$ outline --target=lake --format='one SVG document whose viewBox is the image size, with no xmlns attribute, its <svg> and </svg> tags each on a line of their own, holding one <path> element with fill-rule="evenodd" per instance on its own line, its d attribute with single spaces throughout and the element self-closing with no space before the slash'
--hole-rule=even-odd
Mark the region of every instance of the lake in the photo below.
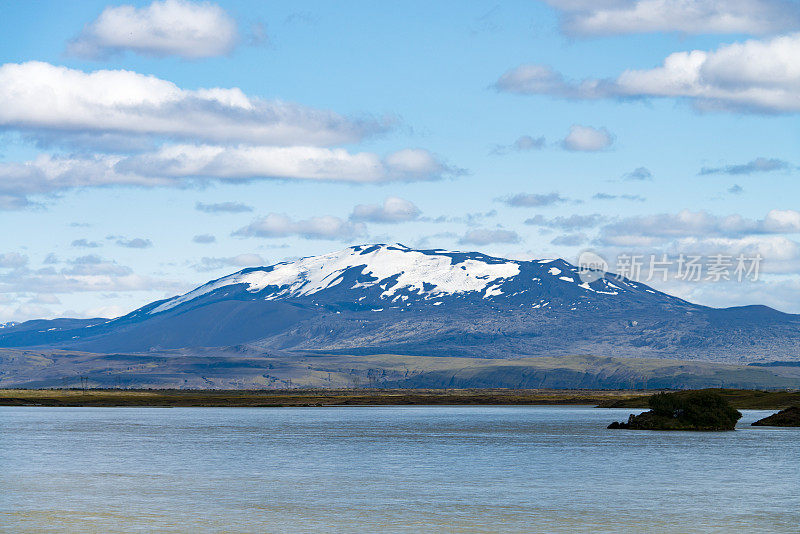
<svg viewBox="0 0 800 534">
<path fill-rule="evenodd" d="M 746 411 L 737 431 L 724 433 L 607 431 L 606 424 L 642 410 L 536 406 L 528 407 L 173 408 L 78 408 L 0 407 L 0 531 L 21 532 L 605 532 L 797 532 L 800 521 L 800 429 L 749 427 L 749 423 L 774 411 Z"/>
</svg>

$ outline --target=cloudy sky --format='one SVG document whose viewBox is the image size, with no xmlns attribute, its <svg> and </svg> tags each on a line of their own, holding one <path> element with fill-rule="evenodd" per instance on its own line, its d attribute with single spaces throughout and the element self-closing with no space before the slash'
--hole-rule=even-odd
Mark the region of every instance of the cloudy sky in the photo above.
<svg viewBox="0 0 800 534">
<path fill-rule="evenodd" d="M 416 247 L 471 250 L 520 259 L 562 257 L 573 262 L 582 251 L 594 250 L 614 265 L 620 255 L 763 256 L 757 281 L 651 279 L 655 287 L 709 306 L 765 304 L 800 313 L 800 2 L 778 0 L 563 0 L 502 2 L 198 2 L 167 0 L 160 2 L 14 2 L 2 6 L 0 58 L 0 322 L 59 316 L 114 316 L 248 266 L 262 265 L 368 242 L 399 242 Z"/>
</svg>

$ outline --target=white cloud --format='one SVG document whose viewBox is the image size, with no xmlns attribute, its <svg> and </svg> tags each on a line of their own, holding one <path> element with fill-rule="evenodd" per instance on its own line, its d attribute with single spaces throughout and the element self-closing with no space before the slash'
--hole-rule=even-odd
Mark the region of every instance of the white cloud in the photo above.
<svg viewBox="0 0 800 534">
<path fill-rule="evenodd" d="M 500 199 L 504 203 L 509 206 L 516 207 L 543 207 L 566 202 L 570 200 L 557 193 L 553 192 L 554 193 L 540 194 L 531 194 L 521 193 Z"/>
<path fill-rule="evenodd" d="M 35 61 L 18 64 L 3 64 L 0 68 L 0 127 L 26 133 L 55 132 L 62 136 L 72 133 L 84 136 L 114 134 L 159 136 L 229 143 L 239 142 L 277 146 L 298 145 L 325 146 L 357 141 L 368 134 L 385 129 L 385 125 L 369 120 L 351 120 L 329 111 L 318 110 L 282 101 L 269 101 L 247 96 L 239 88 L 208 88 L 193 90 L 182 89 L 170 81 L 125 70 L 100 70 L 90 73 Z"/>
<path fill-rule="evenodd" d="M 599 242 L 606 245 L 625 246 L 652 246 L 678 238 L 691 237 L 709 238 L 714 237 L 738 238 L 748 235 L 771 234 L 787 234 L 800 233 L 800 212 L 793 210 L 770 210 L 763 219 L 747 219 L 740 215 L 718 216 L 705 211 L 692 212 L 686 209 L 676 214 L 659 214 L 631 217 L 606 225 L 601 230 Z"/>
<path fill-rule="evenodd" d="M 559 246 L 578 246 L 583 244 L 588 241 L 588 236 L 583 233 L 573 233 L 571 234 L 565 234 L 558 236 L 551 240 L 551 244 Z"/>
<path fill-rule="evenodd" d="M 122 185 L 148 187 L 185 185 L 201 180 L 244 181 L 263 179 L 311 180 L 359 184 L 398 181 L 435 180 L 454 171 L 424 151 L 415 150 L 417 166 L 397 163 L 397 152 L 383 159 L 376 154 L 364 152 L 352 153 L 345 150 L 314 147 L 279 147 L 247 146 L 235 147 L 183 145 L 167 145 L 151 153 L 130 156 L 116 155 L 73 156 L 61 157 L 41 154 L 34 160 L 22 163 L 0 163 L 0 195 L 19 198 L 19 202 L 28 202 L 26 195 L 51 193 L 80 188 Z M 224 211 L 219 205 L 202 205 L 198 209 L 209 211 Z M 232 204 L 224 206 L 229 210 L 237 207 Z"/>
<path fill-rule="evenodd" d="M 562 145 L 566 150 L 591 152 L 603 150 L 611 146 L 613 142 L 613 137 L 606 128 L 594 128 L 590 126 L 574 125 L 570 129 L 569 133 L 562 142 Z"/>
<path fill-rule="evenodd" d="M 491 154 L 500 155 L 506 154 L 510 152 L 519 152 L 537 150 L 542 149 L 545 145 L 546 140 L 545 137 L 541 136 L 535 138 L 529 135 L 524 135 L 519 137 L 510 145 L 497 145 L 492 149 Z"/>
<path fill-rule="evenodd" d="M 621 199 L 633 201 L 642 202 L 646 200 L 645 198 L 640 195 L 624 194 L 613 194 L 602 192 L 600 192 L 593 195 L 591 199 L 598 200 L 614 200 Z"/>
<path fill-rule="evenodd" d="M 28 300 L 29 303 L 40 304 L 60 304 L 61 302 L 59 298 L 55 295 L 51 294 L 36 294 L 34 297 Z"/>
<path fill-rule="evenodd" d="M 37 204 L 24 197 L 12 194 L 0 194 L 0 211 L 14 211 L 37 206 Z M 2 190 L 1 186 L 0 190 Z"/>
<path fill-rule="evenodd" d="M 6 305 L 0 304 L 0 322 L 13 321 L 18 322 L 45 317 L 52 316 L 51 310 L 34 303 L 22 303 L 18 304 Z"/>
<path fill-rule="evenodd" d="M 250 224 L 235 231 L 232 235 L 240 237 L 256 237 L 269 238 L 298 236 L 308 239 L 331 240 L 339 240 L 346 241 L 366 235 L 366 228 L 364 224 L 347 221 L 334 216 L 319 216 L 301 220 L 295 220 L 285 214 L 271 213 L 264 217 L 256 220 Z"/>
<path fill-rule="evenodd" d="M 149 56 L 167 56 L 172 55 L 192 59 L 225 55 L 232 51 L 239 40 L 237 26 L 234 20 L 218 5 L 207 2 L 192 2 L 184 0 L 163 0 L 141 8 L 130 5 L 107 7 L 97 19 L 87 25 L 79 35 L 68 44 L 68 53 L 85 58 L 96 59 L 127 50 Z"/>
<path fill-rule="evenodd" d="M 137 238 L 128 239 L 126 238 L 121 238 L 116 241 L 117 245 L 128 248 L 141 249 L 152 247 L 152 243 L 149 239 Z"/>
<path fill-rule="evenodd" d="M 626 70 L 615 79 L 589 79 L 578 82 L 568 82 L 547 67 L 536 65 L 522 65 L 504 74 L 496 84 L 498 90 L 521 94 L 546 94 L 573 99 L 617 98 L 621 99 L 654 97 L 688 99 L 699 109 L 780 113 L 795 113 L 800 111 L 800 62 L 796 61 L 800 53 L 800 32 L 765 40 L 748 40 L 744 42 L 723 45 L 713 51 L 695 50 L 670 54 L 659 67 L 641 70 Z"/>
<path fill-rule="evenodd" d="M 474 229 L 467 232 L 459 241 L 460 244 L 468 244 L 481 246 L 498 243 L 518 243 L 520 239 L 519 235 L 514 231 L 498 229 Z"/>
<path fill-rule="evenodd" d="M 756 173 L 789 170 L 792 166 L 786 161 L 775 158 L 769 158 L 760 157 L 743 164 L 727 165 L 720 167 L 703 167 L 698 174 L 703 175 L 718 174 L 739 175 L 748 175 Z"/>
<path fill-rule="evenodd" d="M 71 241 L 71 247 L 89 248 L 97 248 L 103 246 L 99 243 L 94 241 L 90 241 L 84 238 L 79 239 Z"/>
<path fill-rule="evenodd" d="M 597 213 L 585 215 L 574 214 L 568 217 L 563 216 L 559 216 L 549 219 L 540 214 L 525 220 L 524 224 L 529 225 L 540 226 L 550 228 L 559 228 L 565 230 L 572 230 L 595 227 L 607 218 L 602 215 Z"/>
<path fill-rule="evenodd" d="M 574 35 L 613 35 L 658 32 L 678 32 L 690 34 L 774 34 L 800 28 L 800 7 L 795 3 L 782 0 L 634 0 L 630 1 L 608 0 L 545 0 L 551 5 L 563 12 L 562 28 L 568 33 Z"/>
<path fill-rule="evenodd" d="M 252 207 L 241 202 L 229 201 L 228 202 L 212 203 L 208 203 L 196 202 L 195 209 L 208 213 L 236 213 L 249 212 L 254 211 Z"/>
<path fill-rule="evenodd" d="M 528 64 L 523 64 L 504 73 L 495 84 L 496 89 L 500 91 L 521 94 L 553 94 L 572 97 L 573 87 L 566 81 L 562 75 L 546 65 Z"/>
<path fill-rule="evenodd" d="M 79 292 L 110 291 L 143 291 L 162 290 L 177 291 L 186 289 L 182 284 L 152 277 L 135 274 L 129 267 L 105 260 L 93 255 L 72 259 L 61 269 L 49 267 L 34 270 L 27 267 L 21 267 L 6 273 L 0 273 L 0 293 L 26 293 L 30 292 L 64 294 Z"/>
<path fill-rule="evenodd" d="M 645 167 L 638 167 L 622 176 L 625 180 L 640 181 L 652 180 L 653 176 L 651 171 Z"/>
<path fill-rule="evenodd" d="M 356 221 L 362 221 L 380 223 L 394 223 L 414 220 L 418 218 L 421 212 L 417 206 L 410 201 L 397 197 L 387 197 L 382 204 L 361 204 L 355 206 L 349 219 Z"/>
<path fill-rule="evenodd" d="M 169 81 L 124 70 L 102 70 L 89 73 L 39 62 L 0 65 L 0 128 L 44 144 L 83 148 L 68 154 L 43 153 L 26 162 L 0 162 L 0 210 L 21 209 L 36 206 L 28 195 L 50 194 L 76 188 L 123 185 L 134 186 L 182 186 L 202 180 L 247 181 L 257 179 L 289 179 L 357 183 L 430 180 L 463 173 L 460 169 L 449 167 L 425 149 L 403 149 L 384 155 L 367 152 L 356 152 L 329 146 L 358 142 L 366 136 L 385 130 L 387 122 L 346 118 L 335 113 L 279 101 L 268 101 L 246 95 L 238 88 L 183 89 Z M 96 150 L 108 140 L 118 150 Z"/>
<path fill-rule="evenodd" d="M 796 272 L 800 264 L 800 244 L 784 236 L 768 235 L 758 235 L 756 236 L 699 238 L 694 237 L 682 238 L 670 244 L 668 250 L 675 253 L 711 255 L 720 254 L 731 256 L 743 254 L 747 257 L 754 257 L 758 255 L 766 259 L 761 267 L 763 272 Z"/>
<path fill-rule="evenodd" d="M 8 252 L 0 254 L 0 268 L 10 269 L 21 268 L 27 265 L 28 261 L 28 257 L 19 253 L 15 252 Z"/>
<path fill-rule="evenodd" d="M 203 244 L 210 244 L 216 242 L 216 236 L 209 234 L 198 234 L 193 237 L 192 240 L 194 243 Z"/>
<path fill-rule="evenodd" d="M 363 183 L 376 182 L 428 180 L 437 179 L 450 170 L 425 150 L 404 150 L 390 154 L 382 160 L 377 154 L 364 152 L 351 153 L 346 150 L 303 146 L 282 147 L 262 146 L 246 146 L 230 147 L 203 145 L 171 145 L 163 147 L 156 152 L 132 156 L 115 163 L 115 170 L 140 176 L 175 178 L 205 177 L 232 180 L 243 180 L 257 178 L 278 178 Z"/>
<path fill-rule="evenodd" d="M 262 266 L 266 264 L 266 260 L 258 254 L 249 253 L 228 257 L 203 257 L 200 262 L 192 267 L 199 272 L 203 272 L 217 270 L 223 268 L 240 268 L 247 267 Z"/>
</svg>

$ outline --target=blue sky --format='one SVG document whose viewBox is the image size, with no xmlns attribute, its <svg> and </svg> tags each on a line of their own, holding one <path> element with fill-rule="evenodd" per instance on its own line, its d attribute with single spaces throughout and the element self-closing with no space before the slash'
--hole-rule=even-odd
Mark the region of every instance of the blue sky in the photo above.
<svg viewBox="0 0 800 534">
<path fill-rule="evenodd" d="M 22 2 L 3 5 L 0 27 L 0 216 L 4 230 L 0 248 L 0 322 L 54 316 L 114 316 L 242 268 L 335 250 L 357 243 L 398 241 L 410 246 L 472 250 L 521 259 L 561 257 L 573 262 L 582 251 L 593 250 L 613 265 L 620 254 L 763 256 L 758 281 L 728 282 L 647 281 L 655 287 L 706 305 L 724 306 L 760 303 L 800 313 L 800 214 L 798 177 L 800 129 L 800 7 L 798 3 L 760 0 L 678 2 L 669 0 L 470 2 L 167 2 Z"/>
</svg>

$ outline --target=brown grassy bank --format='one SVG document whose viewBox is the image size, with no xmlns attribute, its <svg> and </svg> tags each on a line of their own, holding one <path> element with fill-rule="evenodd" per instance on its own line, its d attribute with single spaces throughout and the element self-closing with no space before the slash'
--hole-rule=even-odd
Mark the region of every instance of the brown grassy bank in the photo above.
<svg viewBox="0 0 800 534">
<path fill-rule="evenodd" d="M 652 393 L 641 391 L 540 390 L 486 389 L 452 389 L 448 390 L 416 389 L 260 390 L 130 390 L 92 389 L 87 391 L 72 389 L 2 389 L 0 393 L 0 405 L 31 406 L 165 406 L 186 407 L 195 406 L 220 407 L 330 406 L 393 405 L 596 405 L 602 402 L 612 402 Z"/>
<path fill-rule="evenodd" d="M 79 390 L 73 389 L 0 389 L 0 406 L 85 406 L 110 407 L 115 406 L 194 407 L 236 407 L 410 405 L 596 405 L 602 407 L 647 408 L 647 397 L 655 391 L 641 390 L 558 390 L 482 389 L 411 389 L 257 390 L 126 390 L 104 389 Z M 712 389 L 727 398 L 734 407 L 742 409 L 778 409 L 800 404 L 800 392 L 720 389 Z"/>
</svg>

